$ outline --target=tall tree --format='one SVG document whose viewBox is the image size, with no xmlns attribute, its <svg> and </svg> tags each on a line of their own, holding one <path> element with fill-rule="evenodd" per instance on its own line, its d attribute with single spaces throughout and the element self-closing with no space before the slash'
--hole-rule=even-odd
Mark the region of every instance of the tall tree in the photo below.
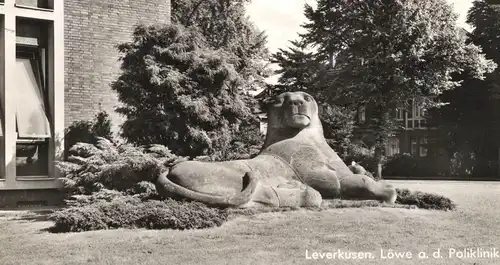
<svg viewBox="0 0 500 265">
<path fill-rule="evenodd" d="M 395 121 L 391 114 L 397 107 L 407 106 L 409 99 L 414 99 L 425 106 L 435 106 L 434 102 L 428 96 L 438 95 L 457 86 L 459 82 L 452 79 L 452 75 L 466 70 L 475 78 L 482 78 L 494 69 L 495 65 L 492 61 L 485 58 L 478 46 L 466 43 L 466 37 L 456 26 L 457 15 L 453 13 L 451 6 L 444 0 L 430 0 L 426 1 L 414 0 L 403 1 L 399 0 L 318 0 L 317 9 L 306 4 L 305 13 L 308 20 L 303 26 L 307 31 L 303 36 L 306 42 L 318 49 L 318 55 L 326 59 L 338 54 L 336 67 L 323 79 L 322 94 L 333 101 L 343 97 L 346 102 L 369 105 L 373 110 L 371 114 L 375 137 L 375 155 L 379 163 L 377 174 L 381 178 L 383 151 L 389 137 L 397 128 Z"/>
<path fill-rule="evenodd" d="M 253 88 L 257 89 L 265 86 L 264 79 L 269 76 L 270 71 L 267 67 L 269 56 L 269 52 L 267 46 L 267 38 L 264 31 L 259 30 L 251 21 L 246 13 L 246 5 L 250 3 L 250 0 L 172 0 L 172 22 L 180 24 L 186 27 L 195 27 L 206 39 L 209 46 L 214 49 L 223 49 L 231 53 L 236 55 L 239 59 L 235 66 L 237 71 L 254 82 Z"/>
<path fill-rule="evenodd" d="M 123 127 L 123 136 L 131 142 L 139 144 L 160 143 L 165 144 L 177 154 L 190 156 L 207 155 L 214 157 L 223 157 L 240 129 L 240 125 L 245 126 L 254 120 L 250 109 L 257 103 L 248 92 L 259 87 L 268 74 L 267 65 L 268 53 L 265 34 L 256 28 L 245 14 L 245 4 L 249 1 L 233 0 L 173 0 L 172 5 L 172 21 L 170 25 L 150 26 L 138 26 L 133 35 L 133 40 L 118 46 L 122 56 L 122 74 L 111 87 L 118 92 L 120 101 L 125 104 L 117 110 L 128 118 Z"/>
<path fill-rule="evenodd" d="M 278 82 L 274 87 L 276 94 L 286 91 L 305 90 L 314 95 L 321 110 L 319 114 L 323 125 L 325 137 L 330 146 L 341 155 L 345 154 L 352 139 L 354 126 L 354 119 L 355 113 L 354 108 L 345 105 L 340 102 L 328 102 L 316 92 L 322 88 L 321 84 L 324 76 L 331 67 L 332 61 L 326 61 L 315 52 L 308 50 L 308 45 L 301 40 L 292 40 L 288 49 L 280 48 L 277 53 L 272 55 L 272 62 L 277 64 L 280 68 L 275 72 L 280 75 Z"/>
<path fill-rule="evenodd" d="M 326 65 L 316 58 L 315 52 L 307 51 L 307 45 L 298 40 L 290 41 L 291 46 L 287 47 L 287 49 L 281 48 L 274 55 L 273 53 L 271 62 L 277 64 L 279 67 L 275 74 L 280 74 L 277 85 L 275 86 L 279 91 L 302 90 L 311 90 L 316 85 L 319 74 L 328 66 Z"/>
<path fill-rule="evenodd" d="M 460 87 L 452 91 L 448 91 L 439 97 L 440 101 L 448 103 L 447 105 L 430 111 L 430 122 L 437 127 L 444 139 L 439 145 L 445 147 L 454 157 L 455 163 L 454 174 L 471 174 L 475 176 L 491 176 L 500 171 L 496 168 L 500 165 L 499 149 L 500 143 L 498 137 L 500 133 L 499 97 L 500 93 L 500 68 L 486 75 L 485 80 L 478 80 L 470 77 L 467 72 L 456 78 L 465 80 Z M 469 35 L 469 41 L 481 47 L 487 58 L 494 60 L 496 63 L 500 63 L 500 7 L 489 2 L 480 0 L 473 3 L 473 7 L 469 10 L 467 22 L 473 26 L 473 31 Z"/>
</svg>

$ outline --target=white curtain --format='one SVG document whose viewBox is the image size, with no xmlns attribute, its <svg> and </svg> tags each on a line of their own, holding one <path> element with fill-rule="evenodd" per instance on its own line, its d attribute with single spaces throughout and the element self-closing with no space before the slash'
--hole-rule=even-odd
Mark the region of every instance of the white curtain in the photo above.
<svg viewBox="0 0 500 265">
<path fill-rule="evenodd" d="M 3 137 L 3 117 L 0 113 L 0 137 Z M 0 105 L 0 109 L 1 111 L 1 107 Z"/>
<path fill-rule="evenodd" d="M 16 58 L 16 82 L 17 100 L 16 119 L 18 130 L 18 136 L 24 138 L 51 138 L 50 125 L 47 116 L 42 93 L 33 68 L 29 59 Z"/>
</svg>

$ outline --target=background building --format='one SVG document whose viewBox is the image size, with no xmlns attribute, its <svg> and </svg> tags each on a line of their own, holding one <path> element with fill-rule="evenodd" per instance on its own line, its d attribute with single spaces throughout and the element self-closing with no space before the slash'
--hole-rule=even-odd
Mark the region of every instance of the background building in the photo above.
<svg viewBox="0 0 500 265">
<path fill-rule="evenodd" d="M 65 127 L 75 120 L 89 119 L 102 110 L 107 111 L 115 121 L 120 121 L 113 109 L 118 106 L 117 96 L 110 90 L 110 84 L 119 74 L 119 55 L 115 45 L 131 40 L 133 30 L 137 24 L 169 23 L 170 19 L 170 1 L 66 0 L 0 0 L 0 98 L 2 125 L 0 141 L 0 207 L 14 207 L 28 205 L 42 205 L 51 204 L 59 200 L 59 193 L 57 189 L 60 185 L 53 162 L 62 152 L 62 143 Z"/>
<path fill-rule="evenodd" d="M 416 157 L 423 157 L 427 156 L 427 150 L 429 142 L 429 138 L 433 136 L 433 128 L 427 128 L 426 123 L 425 114 L 423 109 L 419 105 L 412 101 L 410 107 L 406 109 L 397 109 L 393 114 L 401 128 L 389 140 L 385 150 L 385 155 L 391 157 L 397 154 L 406 153 Z M 373 142 L 371 130 L 367 125 L 367 121 L 371 118 L 369 105 L 368 107 L 362 107 L 358 109 L 355 133 L 358 139 L 360 139 L 367 143 Z"/>
</svg>

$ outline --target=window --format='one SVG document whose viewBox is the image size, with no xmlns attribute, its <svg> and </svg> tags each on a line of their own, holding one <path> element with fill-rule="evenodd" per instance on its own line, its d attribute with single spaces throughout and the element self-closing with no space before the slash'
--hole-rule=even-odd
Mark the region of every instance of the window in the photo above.
<svg viewBox="0 0 500 265">
<path fill-rule="evenodd" d="M 41 70 L 40 72 L 37 65 L 38 61 L 33 59 L 17 58 L 16 60 L 17 88 L 17 96 L 18 102 L 16 112 L 16 121 L 18 136 L 21 138 L 50 138 L 50 126 L 46 112 L 44 91 L 41 89 L 42 85 Z"/>
<path fill-rule="evenodd" d="M 414 120 L 414 128 L 421 128 L 420 125 L 420 120 Z"/>
<path fill-rule="evenodd" d="M 3 131 L 4 133 L 3 126 L 3 115 L 1 110 L 0 112 L 0 143 L 4 144 L 3 143 L 5 140 L 3 136 L 4 136 Z M 5 173 L 4 168 L 2 165 L 0 172 L 0 179 L 5 179 Z M 4 158 L 5 156 L 4 148 L 0 148 L 0 157 Z M 1 107 L 0 105 L 0 109 L 2 109 Z"/>
<path fill-rule="evenodd" d="M 420 124 L 421 128 L 425 128 L 426 126 L 426 121 L 427 120 L 424 119 L 420 120 Z"/>
<path fill-rule="evenodd" d="M 414 128 L 413 127 L 413 120 L 412 119 L 408 119 L 407 122 L 407 126 L 406 127 L 410 129 Z"/>
<path fill-rule="evenodd" d="M 415 101 L 411 101 L 411 105 L 408 109 L 407 114 L 406 124 L 405 124 L 407 129 L 420 129 L 424 128 L 425 123 L 424 122 L 424 111 Z"/>
<path fill-rule="evenodd" d="M 411 142 L 410 151 L 412 155 L 417 155 L 417 141 L 414 137 L 412 140 L 411 138 Z"/>
<path fill-rule="evenodd" d="M 427 156 L 427 137 L 424 137 L 420 138 L 420 156 L 423 157 Z"/>
<path fill-rule="evenodd" d="M 386 150 L 386 155 L 389 157 L 393 156 L 397 154 L 399 154 L 400 150 L 399 145 L 399 139 L 395 137 L 393 138 L 391 138 L 388 140 L 388 144 Z"/>
<path fill-rule="evenodd" d="M 358 109 L 358 122 L 361 123 L 365 123 L 366 119 L 366 107 L 364 106 L 360 106 Z"/>
<path fill-rule="evenodd" d="M 0 113 L 0 138 L 2 138 L 4 136 L 3 131 L 3 116 L 1 110 Z M 2 109 L 1 107 L 0 105 L 0 109 Z"/>
<path fill-rule="evenodd" d="M 18 46 L 15 66 L 17 83 L 15 89 L 17 93 L 16 124 L 17 139 L 16 146 L 16 167 L 18 176 L 48 176 L 48 170 L 49 140 L 52 136 L 51 131 L 48 112 L 48 102 L 45 78 L 45 49 L 29 47 Z"/>
<path fill-rule="evenodd" d="M 396 110 L 396 120 L 404 120 L 404 110 L 399 108 L 397 109 Z"/>
<path fill-rule="evenodd" d="M 46 9 L 53 9 L 53 0 L 16 0 L 15 2 L 17 7 L 35 8 Z"/>
<path fill-rule="evenodd" d="M 413 103 L 408 110 L 407 113 L 408 119 L 412 119 L 413 117 Z"/>
</svg>

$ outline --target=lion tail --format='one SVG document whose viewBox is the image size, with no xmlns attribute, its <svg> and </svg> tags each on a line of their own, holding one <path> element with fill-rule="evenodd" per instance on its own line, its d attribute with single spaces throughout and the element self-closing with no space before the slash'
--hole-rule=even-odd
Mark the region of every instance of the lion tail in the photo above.
<svg viewBox="0 0 500 265">
<path fill-rule="evenodd" d="M 258 183 L 258 179 L 253 172 L 248 172 L 244 175 L 243 180 L 244 186 L 242 191 L 233 196 L 221 196 L 199 192 L 188 189 L 173 182 L 168 178 L 168 171 L 161 174 L 156 181 L 157 190 L 163 195 L 168 197 L 178 196 L 192 200 L 201 202 L 212 206 L 223 207 L 239 207 L 251 201 L 252 196 L 257 188 Z M 164 195 L 161 191 L 165 193 Z"/>
</svg>

